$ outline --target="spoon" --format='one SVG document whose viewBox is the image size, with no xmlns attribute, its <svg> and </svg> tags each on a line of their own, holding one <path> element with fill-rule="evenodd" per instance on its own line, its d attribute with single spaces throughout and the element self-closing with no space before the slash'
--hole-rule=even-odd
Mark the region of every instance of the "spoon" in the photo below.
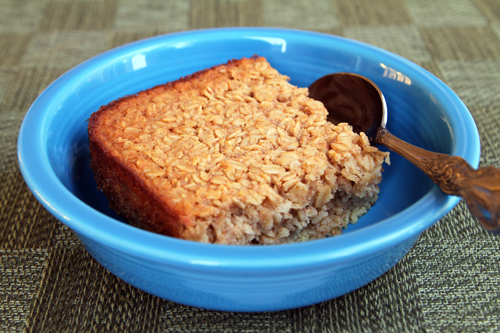
<svg viewBox="0 0 500 333">
<path fill-rule="evenodd" d="M 461 197 L 465 200 L 471 213 L 476 217 L 484 228 L 493 233 L 500 234 L 500 169 L 490 166 L 475 170 L 461 157 L 428 151 L 410 144 L 396 137 L 387 130 L 387 108 L 384 96 L 378 87 L 370 80 L 360 75 L 349 73 L 333 73 L 325 76 L 315 81 L 309 88 L 309 96 L 314 99 L 323 102 L 329 113 L 328 120 L 335 124 L 346 122 L 350 124 L 355 132 L 364 132 L 372 145 L 383 145 L 407 159 L 420 169 L 438 185 L 444 193 Z"/>
</svg>

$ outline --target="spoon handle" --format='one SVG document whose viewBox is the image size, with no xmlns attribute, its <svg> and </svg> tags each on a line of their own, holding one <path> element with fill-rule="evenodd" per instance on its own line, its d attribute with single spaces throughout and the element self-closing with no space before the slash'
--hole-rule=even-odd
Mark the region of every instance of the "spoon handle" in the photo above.
<svg viewBox="0 0 500 333">
<path fill-rule="evenodd" d="M 478 219 L 482 226 L 491 232 L 500 234 L 500 169 L 490 166 L 477 169 L 472 168 L 463 158 L 456 156 L 432 152 L 416 147 L 394 136 L 386 128 L 380 128 L 375 139 L 376 143 L 383 145 L 407 159 L 420 169 L 436 183 L 444 193 L 459 196 L 465 199 L 471 213 Z"/>
</svg>

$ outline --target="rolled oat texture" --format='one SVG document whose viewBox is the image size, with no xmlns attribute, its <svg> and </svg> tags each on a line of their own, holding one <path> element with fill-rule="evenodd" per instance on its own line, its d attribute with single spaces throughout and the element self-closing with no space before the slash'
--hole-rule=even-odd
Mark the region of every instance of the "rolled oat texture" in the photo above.
<svg viewBox="0 0 500 333">
<path fill-rule="evenodd" d="M 108 198 L 113 209 L 133 225 L 162 234 L 194 241 L 229 244 L 273 244 L 316 239 L 340 234 L 349 223 L 354 223 L 377 201 L 383 161 L 388 161 L 388 154 L 370 146 L 366 135 L 353 133 L 349 124 L 333 125 L 326 120 L 327 112 L 322 103 L 309 98 L 307 88 L 294 87 L 261 56 L 236 60 L 118 100 L 100 108 L 89 120 L 91 164 L 98 186 Z"/>
</svg>

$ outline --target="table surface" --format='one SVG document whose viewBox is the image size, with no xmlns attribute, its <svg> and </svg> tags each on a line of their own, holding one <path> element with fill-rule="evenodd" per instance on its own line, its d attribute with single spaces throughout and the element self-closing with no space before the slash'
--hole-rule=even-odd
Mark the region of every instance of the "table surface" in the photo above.
<svg viewBox="0 0 500 333">
<path fill-rule="evenodd" d="M 500 1 L 496 0 L 276 0 L 207 0 L 175 1 L 153 0 L 140 1 L 126 0 L 81 1 L 61 0 L 0 0 L 0 331 L 168 331 L 269 331 L 273 332 L 360 331 L 500 331 L 500 238 L 487 233 L 479 227 L 463 202 L 423 234 L 403 260 L 381 277 L 362 288 L 342 297 L 309 307 L 269 313 L 238 313 L 218 312 L 188 307 L 149 295 L 118 279 L 101 266 L 86 252 L 73 232 L 53 217 L 36 201 L 23 181 L 16 157 L 16 140 L 20 124 L 29 106 L 45 87 L 70 68 L 95 55 L 122 44 L 155 35 L 193 29 L 228 26 L 273 26 L 319 31 L 343 36 L 373 44 L 398 54 L 429 70 L 451 87 L 465 103 L 476 121 L 482 142 L 481 166 L 500 166 Z"/>
</svg>

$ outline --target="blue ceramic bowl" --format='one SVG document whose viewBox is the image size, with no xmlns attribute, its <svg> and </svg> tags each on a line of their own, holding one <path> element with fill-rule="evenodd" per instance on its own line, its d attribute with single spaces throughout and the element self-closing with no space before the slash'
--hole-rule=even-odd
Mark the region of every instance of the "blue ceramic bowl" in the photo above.
<svg viewBox="0 0 500 333">
<path fill-rule="evenodd" d="M 357 224 L 349 227 L 342 236 L 298 244 L 263 246 L 231 246 L 204 244 L 176 239 L 152 233 L 129 226 L 109 209 L 107 200 L 97 189 L 90 169 L 86 119 L 101 106 L 115 99 L 235 58 L 247 57 L 257 54 L 266 57 L 274 67 L 291 78 L 293 85 L 306 86 L 325 74 L 338 71 L 357 72 L 376 82 L 386 96 L 389 111 L 388 128 L 397 136 L 421 147 L 440 152 L 462 156 L 474 167 L 478 165 L 480 152 L 478 132 L 472 117 L 460 99 L 442 82 L 420 67 L 398 56 L 371 46 L 336 36 L 302 31 L 264 28 L 230 28 L 177 33 L 144 40 L 117 48 L 90 59 L 66 73 L 47 88 L 32 105 L 23 122 L 18 139 L 18 157 L 22 173 L 30 189 L 46 209 L 75 232 L 92 256 L 116 276 L 144 291 L 175 302 L 209 309 L 239 311 L 262 311 L 286 309 L 310 305 L 340 296 L 363 286 L 386 272 L 408 252 L 423 231 L 442 217 L 459 202 L 459 198 L 445 195 L 415 167 L 395 154 L 391 156 L 392 163 L 384 173 L 379 201 Z"/>
</svg>

